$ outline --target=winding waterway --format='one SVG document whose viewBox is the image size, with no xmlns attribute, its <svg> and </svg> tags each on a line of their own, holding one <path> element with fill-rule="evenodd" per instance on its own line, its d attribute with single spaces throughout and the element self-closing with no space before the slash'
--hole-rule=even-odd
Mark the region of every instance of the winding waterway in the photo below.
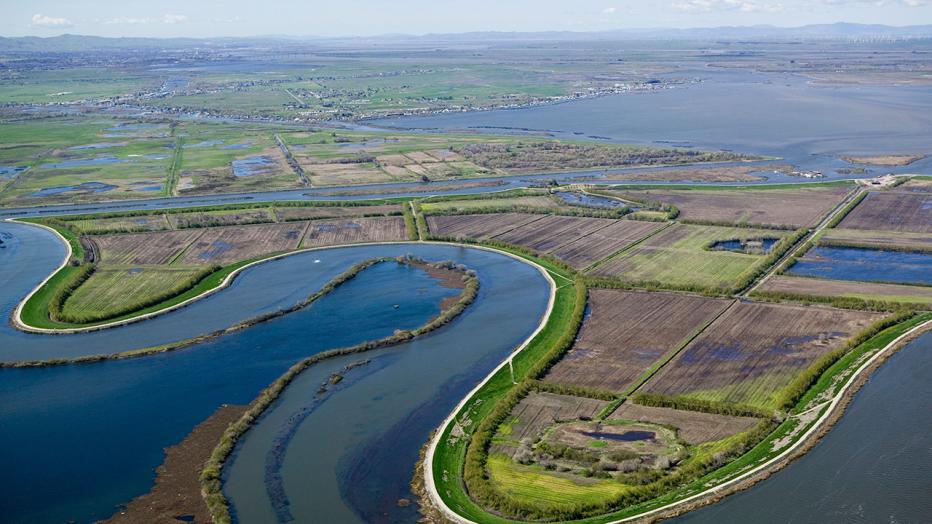
<svg viewBox="0 0 932 524">
<path fill-rule="evenodd" d="M 298 359 L 325 350 L 386 336 L 394 330 L 416 328 L 438 313 L 440 300 L 456 292 L 439 286 L 426 272 L 386 263 L 366 271 L 304 310 L 184 350 L 148 357 L 75 366 L 0 370 L 0 446 L 7 451 L 0 473 L 0 514 L 5 522 L 88 522 L 109 516 L 119 505 L 149 490 L 165 447 L 175 444 L 222 404 L 246 404 Z M 411 419 L 412 414 L 433 398 L 438 404 L 424 412 L 396 448 L 405 459 L 426 440 L 429 429 L 438 424 L 459 399 L 476 377 L 484 375 L 537 326 L 546 306 L 549 284 L 536 269 L 500 253 L 451 245 L 399 244 L 338 248 L 302 253 L 245 270 L 231 287 L 179 311 L 137 324 L 88 334 L 72 335 L 35 335 L 18 333 L 8 325 L 0 330 L 0 359 L 6 361 L 106 353 L 174 340 L 209 331 L 208 324 L 230 325 L 261 312 L 277 310 L 309 295 L 352 264 L 370 258 L 411 253 L 429 260 L 454 260 L 477 270 L 481 284 L 479 296 L 466 315 L 425 338 L 379 352 L 372 365 L 358 368 L 369 376 L 349 377 L 344 391 L 385 395 L 386 401 L 377 405 L 358 403 L 342 407 L 340 416 L 352 420 L 374 419 L 370 431 L 386 431 Z M 4 314 L 8 316 L 18 300 L 58 264 L 64 250 L 51 233 L 32 227 L 4 222 L 0 229 L 12 238 L 0 255 L 0 290 Z M 491 318 L 506 319 L 509 328 L 498 333 L 497 344 L 472 344 L 476 325 Z M 345 427 L 346 435 L 330 432 L 335 457 L 352 457 L 360 435 Z M 381 477 L 405 494 L 413 459 Z M 397 375 L 375 373 L 381 368 L 406 377 L 410 387 L 402 390 L 381 387 L 396 382 Z M 343 475 L 331 475 L 329 491 L 339 491 Z M 338 498 L 329 501 L 335 507 L 344 503 Z M 325 423 L 339 428 L 333 419 Z"/>
</svg>

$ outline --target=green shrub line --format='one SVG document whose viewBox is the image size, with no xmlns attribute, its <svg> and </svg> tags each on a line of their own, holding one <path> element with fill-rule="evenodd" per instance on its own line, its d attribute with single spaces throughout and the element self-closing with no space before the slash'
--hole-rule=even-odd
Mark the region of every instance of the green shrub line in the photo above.
<svg viewBox="0 0 932 524">
<path fill-rule="evenodd" d="M 760 290 L 756 290 L 751 294 L 752 298 L 768 302 L 795 302 L 808 305 L 813 304 L 823 304 L 842 309 L 848 309 L 881 312 L 892 312 L 906 309 L 917 310 L 927 309 L 931 306 L 927 303 L 917 302 L 898 302 L 857 298 L 853 297 L 808 295 L 803 293 L 795 293 Z M 815 281 L 819 278 L 799 275 L 793 277 L 806 278 L 811 278 Z"/>
<path fill-rule="evenodd" d="M 799 228 L 793 233 L 783 238 L 775 244 L 770 253 L 740 276 L 730 290 L 734 293 L 739 293 L 749 288 L 775 264 L 804 237 L 809 234 L 808 228 Z"/>
<path fill-rule="evenodd" d="M 756 223 L 751 223 L 744 221 L 735 221 L 704 219 L 679 219 L 680 223 L 691 225 L 711 226 L 756 229 L 785 230 L 792 231 L 798 229 L 798 227 L 790 224 L 778 224 Z"/>
<path fill-rule="evenodd" d="M 419 236 L 415 217 L 413 213 L 411 202 L 404 202 L 402 206 L 406 232 L 409 241 L 419 241 Z"/>
<path fill-rule="evenodd" d="M 424 215 L 421 209 L 420 203 L 417 200 L 412 202 L 413 209 L 412 209 L 414 216 L 419 240 L 424 240 L 428 239 L 430 235 L 428 226 Z"/>
<path fill-rule="evenodd" d="M 800 438 L 818 420 L 813 420 L 804 428 L 798 428 L 798 419 L 788 418 L 778 425 L 772 418 L 765 418 L 758 426 L 742 437 L 743 446 L 732 447 L 732 454 L 737 449 L 743 449 L 734 460 L 708 468 L 693 466 L 694 473 L 701 473 L 672 490 L 640 502 L 632 500 L 626 507 L 612 511 L 609 507 L 599 514 L 573 521 L 582 524 L 599 524 L 628 517 L 636 516 L 708 490 L 710 486 L 725 482 L 777 456 L 788 446 Z M 797 402 L 793 411 L 798 412 L 806 408 L 808 403 L 830 387 L 834 387 L 837 394 L 851 379 L 837 382 L 834 377 L 845 372 L 863 356 L 884 347 L 900 335 L 915 326 L 932 318 L 932 313 L 910 317 L 888 318 L 886 324 L 896 323 L 870 337 L 869 329 L 856 338 L 862 342 L 825 369 L 815 382 Z M 438 489 L 447 506 L 456 509 L 458 513 L 480 523 L 509 523 L 513 521 L 491 513 L 481 508 L 467 498 L 458 497 L 452 501 L 453 492 Z M 444 470 L 438 468 L 436 455 L 433 469 L 435 480 Z M 789 442 L 777 447 L 774 442 L 789 436 L 794 438 Z M 548 520 L 564 519 L 561 515 L 547 513 L 544 517 Z M 444 429 L 444 443 L 449 437 L 451 425 Z M 753 444 L 756 435 L 762 437 Z M 799 430 L 791 434 L 794 429 Z"/>
<path fill-rule="evenodd" d="M 755 183 L 735 185 L 711 184 L 659 184 L 655 183 L 635 184 L 599 185 L 599 188 L 618 190 L 686 190 L 709 191 L 747 191 L 793 189 L 847 186 L 854 185 L 851 180 L 837 180 L 835 181 L 779 183 Z"/>
<path fill-rule="evenodd" d="M 614 392 L 602 389 L 590 388 L 569 384 L 552 383 L 537 379 L 529 379 L 533 391 L 588 398 L 597 400 L 612 401 L 616 400 L 617 396 Z"/>
<path fill-rule="evenodd" d="M 478 294 L 479 280 L 472 272 L 445 262 L 438 265 L 424 263 L 418 259 L 399 257 L 398 262 L 452 269 L 462 273 L 464 281 L 464 288 L 458 301 L 424 325 L 414 330 L 398 330 L 393 335 L 377 340 L 364 342 L 353 346 L 326 351 L 301 360 L 292 366 L 281 376 L 261 392 L 241 417 L 227 428 L 202 470 L 199 478 L 202 496 L 207 506 L 212 522 L 216 524 L 227 524 L 231 522 L 228 502 L 222 490 L 221 473 L 226 461 L 238 441 L 272 404 L 298 375 L 312 365 L 326 359 L 397 345 L 442 327 L 457 317 L 474 301 Z M 353 266 L 365 265 L 365 267 L 390 259 L 377 259 Z M 361 269 L 351 273 L 352 269 L 346 273 L 346 280 L 354 277 Z"/>
<path fill-rule="evenodd" d="M 482 193 L 457 194 L 451 195 L 439 195 L 426 197 L 420 200 L 422 203 L 434 203 L 460 201 L 483 200 L 488 200 L 514 198 L 529 196 L 541 196 L 545 195 L 549 192 L 543 189 L 521 188 L 508 190 Z"/>
<path fill-rule="evenodd" d="M 66 278 L 61 281 L 52 294 L 48 302 L 48 315 L 54 321 L 62 321 L 64 305 L 68 298 L 84 283 L 92 276 L 96 269 L 96 265 L 86 263 L 76 267 L 76 270 L 69 272 Z"/>
<path fill-rule="evenodd" d="M 588 190 L 589 193 L 594 195 L 630 201 L 643 205 L 646 208 L 637 211 L 654 211 L 666 213 L 666 220 L 675 220 L 681 212 L 677 206 L 657 200 L 651 200 L 625 195 L 621 197 L 617 194 L 619 190 L 612 186 L 608 186 L 604 188 L 601 187 Z M 648 221 L 664 221 L 660 219 Z"/>
<path fill-rule="evenodd" d="M 901 252 L 910 253 L 932 253 L 932 245 L 915 245 L 909 246 L 905 245 L 885 244 L 875 244 L 867 242 L 859 242 L 855 240 L 827 239 L 821 237 L 818 242 L 818 246 L 845 248 Z"/>
<path fill-rule="evenodd" d="M 915 313 L 911 311 L 903 311 L 881 319 L 873 323 L 849 341 L 842 347 L 824 354 L 812 363 L 787 386 L 782 390 L 776 404 L 783 409 L 788 409 L 795 405 L 799 400 L 816 382 L 824 373 L 830 367 L 844 355 L 886 329 L 905 322 L 914 317 Z"/>
<path fill-rule="evenodd" d="M 670 396 L 654 393 L 640 392 L 631 397 L 631 401 L 636 404 L 653 407 L 664 407 L 682 410 L 724 415 L 749 417 L 766 418 L 772 417 L 774 413 L 752 406 L 719 401 L 712 401 L 679 396 Z"/>
<path fill-rule="evenodd" d="M 834 228 L 859 204 L 866 198 L 869 193 L 868 191 L 863 191 L 850 202 L 831 219 L 826 226 L 826 229 Z"/>
</svg>

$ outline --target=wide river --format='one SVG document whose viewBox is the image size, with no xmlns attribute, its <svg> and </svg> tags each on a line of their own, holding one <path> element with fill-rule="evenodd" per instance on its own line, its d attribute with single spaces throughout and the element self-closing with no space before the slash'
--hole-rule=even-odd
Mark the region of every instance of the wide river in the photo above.
<svg viewBox="0 0 932 524">
<path fill-rule="evenodd" d="M 311 368 L 295 381 L 240 444 L 224 477 L 224 489 L 240 522 L 414 522 L 417 509 L 397 502 L 411 497 L 407 486 L 419 446 L 462 396 L 535 328 L 546 306 L 547 282 L 534 268 L 499 254 L 462 247 L 407 244 L 327 249 L 296 255 L 247 270 L 227 289 L 177 312 L 117 329 L 71 336 L 38 336 L 0 326 L 0 360 L 41 359 L 116 352 L 187 338 L 296 303 L 357 261 L 377 256 L 413 253 L 432 260 L 452 259 L 477 269 L 482 285 L 479 299 L 462 317 L 431 335 L 398 347 L 330 361 Z M 244 404 L 300 357 L 420 325 L 437 311 L 439 300 L 450 293 L 422 272 L 388 264 L 369 271 L 303 311 L 178 352 L 131 360 L 39 369 L 0 370 L 0 444 L 2 448 L 0 514 L 2 522 L 87 522 L 108 516 L 120 504 L 148 490 L 166 446 L 174 445 L 221 404 Z M 538 108 L 390 120 L 375 124 L 420 129 L 467 129 L 484 132 L 540 131 L 559 137 L 588 136 L 610 141 L 720 148 L 779 156 L 804 168 L 829 170 L 843 166 L 839 154 L 927 153 L 932 140 L 932 87 L 813 87 L 793 76 L 702 71 L 689 72 L 706 80 L 698 85 L 646 95 L 608 97 Z M 930 402 L 932 395 L 932 335 L 925 335 L 896 354 L 857 395 L 842 420 L 809 454 L 754 488 L 679 519 L 686 522 L 922 522 L 932 513 L 932 470 Z M 23 225 L 0 223 L 7 248 L 0 250 L 0 314 L 9 315 L 17 302 L 61 261 L 65 250 L 50 233 Z M 343 198 L 312 190 L 0 211 L 1 216 L 313 198 Z M 364 357 L 372 362 L 347 372 L 345 380 L 323 395 L 317 390 L 330 373 Z M 931 159 L 894 171 L 931 173 Z M 368 196 L 398 196 L 381 186 L 368 188 Z M 531 177 L 509 178 L 505 187 L 525 186 Z"/>
<path fill-rule="evenodd" d="M 477 270 L 481 284 L 476 302 L 454 322 L 417 341 L 314 366 L 293 385 L 238 450 L 226 481 L 236 511 L 250 511 L 242 522 L 274 522 L 266 485 L 282 485 L 294 518 L 305 522 L 324 511 L 347 521 L 371 515 L 387 515 L 392 520 L 414 520 L 414 508 L 398 508 L 397 500 L 412 497 L 407 487 L 420 445 L 463 396 L 536 328 L 546 308 L 550 284 L 535 268 L 496 252 L 448 245 L 402 244 L 338 248 L 302 253 L 247 269 L 229 287 L 182 310 L 129 326 L 80 335 L 39 335 L 19 333 L 7 323 L 0 328 L 0 361 L 107 353 L 182 339 L 293 304 L 357 262 L 379 256 L 417 255 L 429 260 L 453 260 Z M 371 268 L 306 309 L 181 351 L 135 359 L 58 367 L 0 370 L 0 449 L 4 449 L 0 480 L 0 514 L 4 523 L 89 522 L 109 516 L 121 504 L 149 490 L 164 448 L 175 444 L 222 404 L 246 404 L 297 360 L 316 353 L 390 335 L 394 330 L 419 327 L 439 311 L 439 302 L 456 291 L 441 287 L 427 273 L 390 263 Z M 64 250 L 50 232 L 29 226 L 0 222 L 7 248 L 0 250 L 0 309 L 8 317 L 16 303 L 60 262 Z M 280 415 L 320 403 L 316 410 L 287 429 L 294 432 L 283 457 L 267 461 L 261 439 L 281 433 Z M 347 379 L 322 403 L 313 396 L 330 371 L 367 357 L 372 362 L 347 374 Z M 264 482 L 265 471 L 282 473 L 282 483 Z M 309 457 L 330 463 L 307 470 L 302 464 Z M 379 496 L 359 497 L 360 489 L 374 490 Z"/>
</svg>

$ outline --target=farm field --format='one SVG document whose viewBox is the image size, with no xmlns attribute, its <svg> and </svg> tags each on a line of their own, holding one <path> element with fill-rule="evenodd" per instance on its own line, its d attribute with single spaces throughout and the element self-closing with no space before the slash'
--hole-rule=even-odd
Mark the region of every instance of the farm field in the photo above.
<svg viewBox="0 0 932 524">
<path fill-rule="evenodd" d="M 671 351 L 678 349 L 732 302 L 726 299 L 716 299 L 668 293 L 653 293 L 598 289 L 590 289 L 589 305 L 591 310 L 572 349 L 551 370 L 544 378 L 548 382 L 608 390 L 618 393 L 623 392 L 636 383 L 641 376 Z"/>
<path fill-rule="evenodd" d="M 659 189 L 618 191 L 619 196 L 637 201 L 655 201 L 675 205 L 680 211 L 678 218 L 683 220 L 735 224 L 753 224 L 767 227 L 796 228 L 814 225 L 822 217 L 842 201 L 851 190 L 851 186 L 831 186 L 825 187 L 756 190 L 752 189 L 729 190 L 669 190 Z"/>
<path fill-rule="evenodd" d="M 165 214 L 151 214 L 151 215 L 105 218 L 95 218 L 89 217 L 78 219 L 69 219 L 64 221 L 83 234 L 101 234 L 105 233 L 158 231 L 171 229 L 171 225 Z"/>
<path fill-rule="evenodd" d="M 617 221 L 610 219 L 589 218 L 562 216 L 545 216 L 539 220 L 523 225 L 495 236 L 494 240 L 522 246 L 544 253 L 550 252 L 565 244 L 615 223 Z"/>
<path fill-rule="evenodd" d="M 553 198 L 547 195 L 525 196 L 510 198 L 455 200 L 435 202 L 425 202 L 420 205 L 424 213 L 456 213 L 474 211 L 484 209 L 498 209 L 505 211 L 515 208 L 533 208 L 543 210 L 557 209 L 565 206 Z"/>
<path fill-rule="evenodd" d="M 598 503 L 631 489 L 613 479 L 589 479 L 566 473 L 556 473 L 548 471 L 537 465 L 525 465 L 517 463 L 504 456 L 494 455 L 489 457 L 488 468 L 491 482 L 499 491 L 504 492 L 517 499 L 532 500 L 536 501 L 542 506 L 557 504 L 575 504 Z"/>
<path fill-rule="evenodd" d="M 109 265 L 98 269 L 67 298 L 62 309 L 63 316 L 72 319 L 100 319 L 111 318 L 129 311 L 133 311 L 152 303 L 155 298 L 179 294 L 189 288 L 193 281 L 205 273 L 204 267 L 128 266 L 115 266 Z"/>
<path fill-rule="evenodd" d="M 800 296 L 834 297 L 858 299 L 868 301 L 879 301 L 912 304 L 932 304 L 932 287 L 891 284 L 844 280 L 831 280 L 819 278 L 796 277 L 787 275 L 777 275 L 770 278 L 758 289 L 762 292 Z"/>
<path fill-rule="evenodd" d="M 269 254 L 291 250 L 297 248 L 308 223 L 292 222 L 288 223 L 243 226 L 234 226 L 203 229 L 203 233 L 178 259 L 179 264 L 217 264 L 221 265 Z"/>
<path fill-rule="evenodd" d="M 205 230 L 182 230 L 177 231 L 108 235 L 95 236 L 92 240 L 98 249 L 101 263 L 131 265 L 146 265 L 165 264 L 200 237 Z"/>
<path fill-rule="evenodd" d="M 748 430 L 760 422 L 759 418 L 733 416 L 681 410 L 670 408 L 646 406 L 625 402 L 609 415 L 608 419 L 620 419 L 654 423 L 677 428 L 677 437 L 689 444 L 696 445 L 720 440 Z"/>
<path fill-rule="evenodd" d="M 844 229 L 879 230 L 901 232 L 932 233 L 932 195 L 921 193 L 895 192 L 872 192 L 847 215 L 837 227 Z"/>
<path fill-rule="evenodd" d="M 898 231 L 898 232 L 878 230 L 852 229 L 845 229 L 836 228 L 825 230 L 819 239 L 819 245 L 863 247 L 881 249 L 932 251 L 932 233 L 915 233 Z"/>
<path fill-rule="evenodd" d="M 616 222 L 576 240 L 564 244 L 550 253 L 578 270 L 584 269 L 598 261 L 610 256 L 631 244 L 655 232 L 663 227 L 663 223 L 651 222 L 642 222 L 630 220 L 615 221 Z"/>
<path fill-rule="evenodd" d="M 884 316 L 876 313 L 816 307 L 741 302 L 719 318 L 646 383 L 639 391 L 669 396 L 746 405 L 766 410 L 778 409 L 781 392 L 793 378 L 821 355 L 843 346 L 846 340 Z"/>
<path fill-rule="evenodd" d="M 788 232 L 777 230 L 674 224 L 617 257 L 609 259 L 591 272 L 596 276 L 615 277 L 634 282 L 660 282 L 668 286 L 728 289 L 745 273 L 754 269 L 763 262 L 764 257 L 760 255 L 708 249 L 713 243 L 739 239 L 783 238 Z"/>
<path fill-rule="evenodd" d="M 279 127 L 205 123 L 187 123 L 177 127 L 175 132 L 180 147 L 173 175 L 176 185 L 176 194 L 184 195 L 297 188 L 304 185 L 302 179 L 288 164 L 275 139 L 276 135 L 288 129 Z"/>
<path fill-rule="evenodd" d="M 589 418 L 590 419 L 608 405 L 607 401 L 581 397 L 544 392 L 531 392 L 513 409 L 508 420 L 499 427 L 497 433 L 497 441 L 494 447 L 496 452 L 511 454 L 518 449 L 513 446 L 526 438 L 535 439 L 546 428 L 557 422 Z"/>
<path fill-rule="evenodd" d="M 499 214 L 447 215 L 425 216 L 431 234 L 443 237 L 487 239 L 511 230 L 517 227 L 542 219 L 544 215 L 521 213 L 503 213 Z"/>
<path fill-rule="evenodd" d="M 764 180 L 760 173 L 766 170 L 770 171 L 781 166 L 733 166 L 711 167 L 657 169 L 628 172 L 621 172 L 607 173 L 601 176 L 596 180 L 617 181 L 646 181 L 669 182 L 696 182 L 715 183 L 738 182 L 755 182 Z"/>
<path fill-rule="evenodd" d="M 306 233 L 302 241 L 303 247 L 313 247 L 352 243 L 399 241 L 407 240 L 407 234 L 403 217 L 386 217 L 384 218 L 364 218 L 347 220 L 319 221 L 310 222 Z"/>
<path fill-rule="evenodd" d="M 348 207 L 325 206 L 315 207 L 284 207 L 274 208 L 273 212 L 277 220 L 282 222 L 300 220 L 330 218 L 353 217 L 402 215 L 402 206 L 398 204 L 387 205 L 356 206 Z"/>
</svg>

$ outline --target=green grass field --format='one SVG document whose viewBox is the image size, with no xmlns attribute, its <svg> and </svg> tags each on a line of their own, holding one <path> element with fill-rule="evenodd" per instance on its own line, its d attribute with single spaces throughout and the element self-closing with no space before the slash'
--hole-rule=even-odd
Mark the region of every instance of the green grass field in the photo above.
<svg viewBox="0 0 932 524">
<path fill-rule="evenodd" d="M 594 504 L 627 491 L 628 487 L 614 480 L 606 479 L 587 479 L 583 482 L 569 476 L 562 476 L 545 470 L 539 466 L 531 466 L 519 464 L 507 457 L 496 455 L 491 455 L 488 462 L 489 473 L 493 483 L 499 490 L 516 498 L 533 500 L 544 506 L 551 504 Z"/>
<path fill-rule="evenodd" d="M 597 267 L 593 273 L 598 276 L 616 277 L 635 282 L 661 282 L 670 286 L 692 286 L 706 288 L 728 288 L 746 272 L 751 271 L 764 260 L 764 256 L 727 251 L 711 250 L 707 247 L 714 242 L 734 239 L 781 238 L 787 235 L 787 231 L 675 224 L 631 249 Z"/>
<path fill-rule="evenodd" d="M 159 298 L 168 295 L 176 295 L 191 287 L 194 280 L 205 273 L 203 268 L 189 267 L 168 267 L 160 266 L 120 267 L 111 266 L 104 268 L 100 268 L 65 301 L 62 311 L 65 318 L 84 319 L 100 319 L 113 318 L 130 311 L 134 311 L 159 301 Z"/>
</svg>

